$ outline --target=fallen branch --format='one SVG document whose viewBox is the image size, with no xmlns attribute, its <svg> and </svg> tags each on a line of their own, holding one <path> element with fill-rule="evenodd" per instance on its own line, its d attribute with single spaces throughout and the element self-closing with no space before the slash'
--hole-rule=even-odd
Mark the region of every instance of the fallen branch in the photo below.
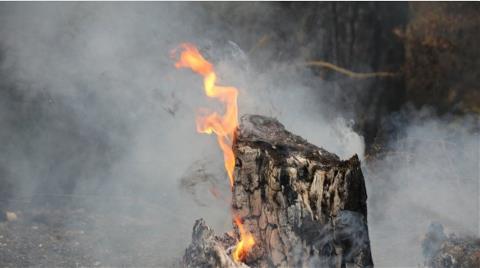
<svg viewBox="0 0 480 268">
<path fill-rule="evenodd" d="M 345 68 L 339 66 L 326 61 L 318 60 L 314 60 L 312 61 L 308 61 L 301 65 L 305 66 L 320 67 L 332 70 L 338 72 L 347 76 L 354 79 L 382 78 L 389 78 L 401 76 L 401 72 L 376 72 L 364 73 L 354 72 Z M 272 36 L 267 34 L 261 36 L 261 37 L 249 51 L 248 54 L 251 55 L 259 48 L 263 47 L 270 42 Z"/>
<path fill-rule="evenodd" d="M 345 75 L 351 78 L 358 79 L 378 78 L 381 77 L 396 77 L 400 75 L 400 73 L 390 72 L 378 72 L 362 73 L 354 72 L 325 61 L 317 60 L 315 61 L 309 61 L 304 64 L 304 66 L 308 66 L 319 67 L 327 68 Z"/>
</svg>

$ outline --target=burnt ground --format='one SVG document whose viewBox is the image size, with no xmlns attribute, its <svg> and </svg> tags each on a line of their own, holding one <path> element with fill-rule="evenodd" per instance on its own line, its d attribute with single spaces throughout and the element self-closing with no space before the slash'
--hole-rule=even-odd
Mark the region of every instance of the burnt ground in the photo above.
<svg viewBox="0 0 480 268">
<path fill-rule="evenodd" d="M 131 213 L 125 213 L 119 210 L 115 211 L 100 211 L 96 209 L 90 209 L 75 205 L 56 206 L 44 205 L 40 206 L 29 202 L 14 205 L 18 219 L 14 221 L 0 221 L 0 267 L 6 267 L 110 267 L 169 267 L 176 266 L 176 260 L 166 260 L 162 251 L 162 246 L 165 242 L 165 238 L 160 236 L 160 231 L 157 222 L 147 218 L 143 213 L 137 217 Z M 145 205 L 141 210 L 145 212 Z"/>
</svg>

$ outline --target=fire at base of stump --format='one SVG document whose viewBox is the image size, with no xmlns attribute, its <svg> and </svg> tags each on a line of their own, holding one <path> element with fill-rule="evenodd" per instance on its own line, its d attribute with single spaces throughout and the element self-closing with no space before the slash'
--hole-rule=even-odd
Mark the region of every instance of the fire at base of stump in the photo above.
<svg viewBox="0 0 480 268">
<path fill-rule="evenodd" d="M 191 245 L 187 248 L 183 258 L 183 262 L 186 267 L 219 267 L 246 268 L 249 267 L 241 262 L 235 262 L 232 257 L 233 250 L 238 241 L 233 235 L 226 233 L 221 237 L 215 235 L 213 230 L 205 224 L 204 219 L 200 219 L 195 222 L 195 224 L 193 228 L 192 241 Z"/>
<path fill-rule="evenodd" d="M 366 188 L 359 161 L 356 155 L 344 162 L 337 156 L 324 150 L 289 132 L 276 119 L 255 115 L 247 115 L 242 117 L 233 147 L 236 156 L 232 200 L 232 213 L 240 218 L 246 230 L 254 236 L 255 244 L 244 259 L 244 263 L 233 261 L 232 252 L 239 238 L 238 228 L 234 223 L 235 233 L 218 236 L 200 220 L 195 223 L 191 244 L 187 249 L 182 262 L 187 267 L 355 267 L 373 267 L 367 223 Z"/>
</svg>

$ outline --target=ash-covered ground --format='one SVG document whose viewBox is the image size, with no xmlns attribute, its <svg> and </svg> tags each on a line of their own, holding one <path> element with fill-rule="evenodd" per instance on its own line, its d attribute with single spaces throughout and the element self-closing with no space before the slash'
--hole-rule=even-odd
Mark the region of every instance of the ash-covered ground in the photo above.
<svg viewBox="0 0 480 268">
<path fill-rule="evenodd" d="M 160 228 L 158 221 L 153 220 L 152 216 L 163 210 L 159 204 L 154 204 L 131 199 L 131 210 L 136 208 L 142 213 L 127 213 L 121 210 L 102 210 L 90 209 L 78 205 L 54 206 L 48 204 L 40 205 L 20 201 L 10 207 L 14 209 L 17 219 L 0 222 L 0 258 L 2 267 L 149 267 L 179 267 L 179 260 L 167 259 L 164 255 L 169 252 L 169 247 L 165 247 L 166 235 Z M 50 199 L 57 203 L 72 197 L 58 196 Z M 182 236 L 171 232 L 170 237 L 175 244 L 175 236 Z M 97 200 L 110 203 L 113 200 Z M 148 215 L 146 210 L 153 214 Z"/>
</svg>

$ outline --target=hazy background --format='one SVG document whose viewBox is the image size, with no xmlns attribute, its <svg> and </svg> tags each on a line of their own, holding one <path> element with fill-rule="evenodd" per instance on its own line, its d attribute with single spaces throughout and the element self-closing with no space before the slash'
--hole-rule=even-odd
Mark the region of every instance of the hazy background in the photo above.
<svg viewBox="0 0 480 268">
<path fill-rule="evenodd" d="M 386 84 L 368 81 L 352 81 L 344 77 L 333 79 L 301 66 L 302 62 L 327 52 L 327 48 L 318 45 L 315 38 L 327 38 L 329 25 L 315 24 L 316 36 L 303 37 L 301 47 L 290 38 L 303 14 L 292 12 L 278 4 L 142 3 L 129 4 L 67 3 L 1 3 L 0 8 L 0 137 L 2 144 L 0 155 L 0 173 L 3 208 L 11 208 L 18 199 L 28 199 L 38 207 L 71 205 L 101 212 L 105 215 L 89 232 L 101 234 L 107 232 L 110 238 L 83 248 L 105 263 L 102 252 L 109 249 L 120 256 L 127 254 L 134 243 L 152 243 L 149 254 L 155 255 L 161 265 L 167 265 L 180 256 L 189 241 L 194 220 L 202 217 L 219 232 L 230 230 L 231 222 L 227 202 L 214 198 L 208 190 L 213 184 L 228 196 L 228 180 L 222 169 L 222 156 L 213 137 L 195 133 L 195 113 L 199 107 L 218 107 L 216 103 L 203 97 L 201 78 L 189 71 L 174 69 L 171 51 L 184 41 L 196 43 L 215 65 L 222 84 L 235 86 L 240 90 L 239 103 L 240 114 L 257 113 L 276 117 L 291 131 L 345 159 L 357 153 L 363 162 L 369 198 L 369 227 L 374 260 L 377 266 L 414 266 L 422 263 L 420 242 L 430 222 L 437 221 L 445 225 L 447 231 L 479 235 L 479 153 L 478 120 L 476 115 L 438 115 L 431 106 L 398 105 L 395 111 L 372 110 L 372 114 L 384 113 L 376 122 L 385 130 L 380 153 L 366 152 L 365 148 L 372 146 L 374 138 L 364 143 L 365 129 L 358 126 L 357 110 L 368 111 L 373 104 L 371 85 L 387 90 Z M 280 38 L 271 46 L 262 46 L 262 38 L 273 30 Z M 121 223 L 126 215 L 138 221 L 138 229 Z M 366 63 L 355 65 L 357 71 L 370 72 L 375 68 Z M 319 53 L 312 55 L 307 48 L 314 48 Z"/>
</svg>

